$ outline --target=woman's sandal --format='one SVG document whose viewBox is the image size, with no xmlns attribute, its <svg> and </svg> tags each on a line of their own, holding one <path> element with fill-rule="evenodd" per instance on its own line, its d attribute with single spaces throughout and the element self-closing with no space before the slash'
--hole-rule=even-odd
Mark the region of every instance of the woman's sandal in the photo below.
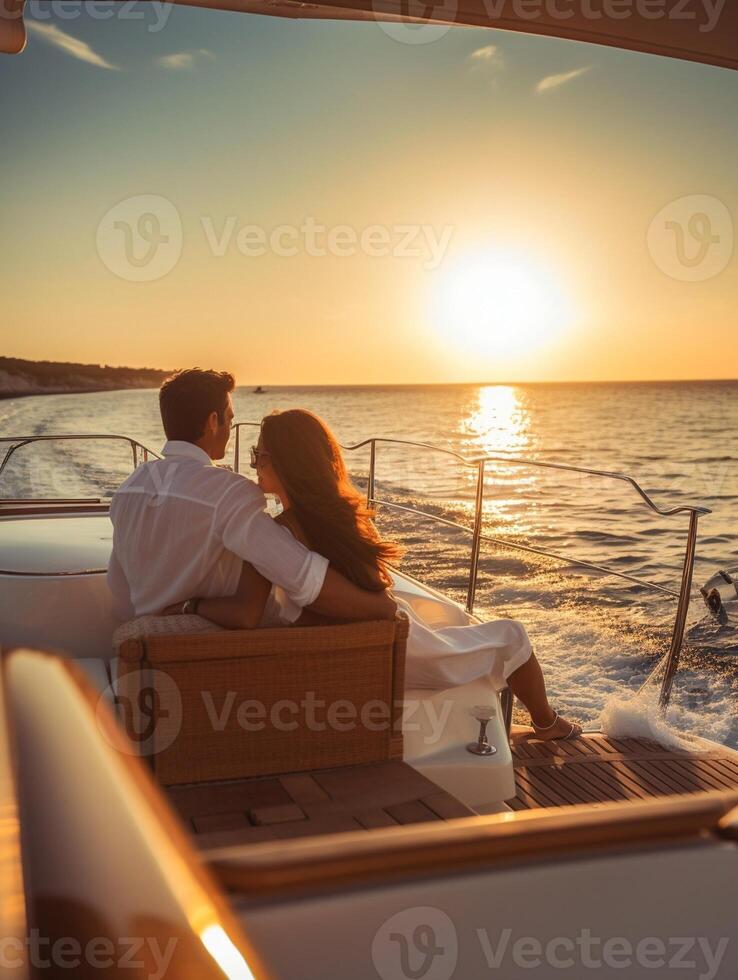
<svg viewBox="0 0 738 980">
<path fill-rule="evenodd" d="M 582 733 L 582 727 L 575 723 L 571 723 L 570 732 L 555 739 L 548 740 L 570 740 L 579 737 Z M 558 712 L 554 712 L 554 719 L 550 725 L 544 726 L 538 726 L 531 719 L 531 723 L 535 734 L 542 732 L 548 731 L 556 725 L 560 718 Z"/>
</svg>

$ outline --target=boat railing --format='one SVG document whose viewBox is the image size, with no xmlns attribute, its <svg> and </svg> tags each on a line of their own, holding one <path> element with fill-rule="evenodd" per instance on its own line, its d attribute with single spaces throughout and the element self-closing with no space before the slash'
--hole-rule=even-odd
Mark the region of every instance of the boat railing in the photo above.
<svg viewBox="0 0 738 980">
<path fill-rule="evenodd" d="M 660 593 L 678 602 L 660 692 L 660 706 L 665 710 L 669 703 L 675 675 L 679 666 L 691 594 L 699 518 L 710 513 L 708 508 L 688 505 L 666 508 L 660 507 L 634 478 L 627 474 L 560 463 L 504 455 L 483 455 L 468 457 L 452 450 L 421 442 L 393 438 L 373 437 L 351 445 L 341 445 L 344 451 L 353 452 L 369 447 L 369 468 L 367 482 L 367 505 L 373 508 L 381 507 L 426 518 L 471 535 L 466 607 L 467 613 L 474 613 L 481 543 L 485 542 L 535 555 L 566 562 L 581 568 L 618 578 Z M 642 504 L 659 517 L 667 518 L 685 515 L 688 519 L 687 541 L 682 566 L 680 586 L 677 590 L 595 563 L 543 548 L 534 547 L 484 533 L 485 474 L 489 463 L 500 463 L 520 467 L 531 467 L 597 477 L 625 484 L 636 494 Z M 442 454 L 475 471 L 475 498 L 473 522 L 471 527 L 419 508 L 405 505 L 378 496 L 376 482 L 377 446 L 396 446 Z M 234 471 L 240 471 L 241 428 L 260 426 L 258 422 L 239 422 L 234 425 Z"/>
<path fill-rule="evenodd" d="M 664 711 L 669 703 L 675 675 L 680 661 L 691 594 L 699 518 L 710 513 L 707 508 L 687 505 L 669 508 L 661 508 L 638 483 L 635 479 L 627 474 L 560 463 L 505 455 L 481 455 L 468 457 L 452 450 L 421 442 L 393 438 L 373 437 L 354 444 L 341 446 L 346 452 L 353 452 L 368 448 L 367 504 L 374 509 L 381 507 L 418 516 L 458 530 L 471 536 L 466 602 L 466 611 L 474 614 L 481 546 L 483 542 L 560 561 L 604 575 L 618 578 L 664 595 L 678 603 L 660 689 L 660 703 Z M 532 546 L 486 533 L 484 528 L 485 479 L 487 465 L 499 463 L 515 467 L 530 467 L 597 477 L 625 484 L 636 494 L 642 504 L 659 517 L 668 518 L 684 515 L 688 518 L 687 539 L 678 591 L 603 565 L 544 548 Z M 392 446 L 423 450 L 453 458 L 462 466 L 471 469 L 475 476 L 475 499 L 472 527 L 426 510 L 402 504 L 378 495 L 376 479 L 377 453 L 380 446 Z M 35 443 L 66 440 L 98 440 L 123 442 L 130 447 L 132 468 L 160 455 L 135 439 L 121 434 L 55 434 L 0 438 L 0 446 L 8 446 L 0 465 L 0 482 L 13 455 L 22 448 Z M 259 428 L 260 422 L 245 421 L 233 424 L 234 442 L 233 470 L 238 473 L 241 469 L 242 428 Z M 0 503 L 34 503 L 30 498 L 1 498 Z M 57 503 L 83 503 L 81 499 L 53 499 Z"/>
<path fill-rule="evenodd" d="M 0 485 L 7 468 L 16 452 L 25 447 L 36 443 L 66 441 L 103 441 L 127 444 L 131 453 L 132 469 L 136 469 L 140 462 L 145 462 L 152 458 L 159 458 L 159 454 L 150 449 L 132 437 L 118 434 L 90 434 L 61 433 L 53 434 L 9 437 L 0 436 L 0 453 L 6 447 L 0 466 Z M 33 498 L 0 498 L 0 504 L 19 503 L 28 504 L 37 503 L 48 503 L 48 500 Z M 53 498 L 55 503 L 76 504 L 90 502 L 90 498 Z"/>
</svg>

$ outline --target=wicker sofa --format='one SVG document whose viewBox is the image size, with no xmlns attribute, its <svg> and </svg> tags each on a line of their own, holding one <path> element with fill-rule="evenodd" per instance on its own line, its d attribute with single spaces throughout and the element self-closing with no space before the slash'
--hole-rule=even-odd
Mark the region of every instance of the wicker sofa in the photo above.
<svg viewBox="0 0 738 980">
<path fill-rule="evenodd" d="M 221 632 L 208 634 L 160 635 L 127 640 L 120 648 L 116 697 L 121 720 L 133 746 L 147 759 L 158 781 L 165 786 L 241 779 L 403 759 L 401 721 L 408 620 L 401 614 L 394 620 L 314 627 Z"/>
</svg>

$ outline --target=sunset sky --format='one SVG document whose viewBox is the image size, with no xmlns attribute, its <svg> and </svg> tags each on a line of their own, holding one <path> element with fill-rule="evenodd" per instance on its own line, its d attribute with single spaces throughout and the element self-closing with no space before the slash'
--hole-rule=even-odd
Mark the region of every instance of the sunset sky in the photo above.
<svg viewBox="0 0 738 980">
<path fill-rule="evenodd" d="M 726 70 L 569 42 L 479 30 L 454 28 L 428 44 L 403 44 L 375 24 L 306 23 L 183 8 L 170 10 L 162 30 L 151 31 L 157 17 L 141 4 L 142 20 L 38 17 L 42 8 L 31 5 L 28 49 L 21 56 L 0 58 L 2 149 L 0 267 L 3 355 L 154 367 L 229 366 L 243 383 L 286 384 L 713 378 L 738 376 L 738 274 L 730 235 L 738 219 L 738 74 Z M 160 278 L 136 282 L 111 270 L 122 253 L 126 227 L 149 236 L 166 235 L 182 254 Z M 700 241 L 686 239 L 687 262 L 680 266 L 669 251 L 693 211 L 671 203 L 693 195 L 703 198 L 695 230 L 706 214 L 713 243 L 705 281 L 690 282 Z M 170 208 L 134 227 L 131 206 L 105 217 L 121 200 L 165 198 Z M 134 269 L 143 268 L 146 237 L 133 241 Z M 276 255 L 270 243 L 279 225 L 284 252 Z M 306 222 L 319 230 L 307 244 Z"/>
</svg>

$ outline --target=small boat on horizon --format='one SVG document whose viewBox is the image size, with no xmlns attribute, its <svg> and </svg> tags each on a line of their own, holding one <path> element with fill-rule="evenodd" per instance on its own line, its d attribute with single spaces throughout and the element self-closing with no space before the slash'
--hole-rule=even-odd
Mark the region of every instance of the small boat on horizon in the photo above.
<svg viewBox="0 0 738 980">
<path fill-rule="evenodd" d="M 254 394 L 262 394 L 266 393 L 266 389 L 264 388 L 260 385 L 258 385 L 253 391 Z"/>
</svg>

